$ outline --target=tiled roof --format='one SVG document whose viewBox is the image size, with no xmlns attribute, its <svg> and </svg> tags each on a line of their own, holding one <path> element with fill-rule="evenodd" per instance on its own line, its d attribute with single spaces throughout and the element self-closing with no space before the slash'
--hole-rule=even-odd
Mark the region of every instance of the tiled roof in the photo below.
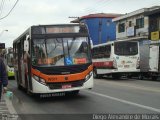
<svg viewBox="0 0 160 120">
<path fill-rule="evenodd" d="M 94 18 L 115 18 L 123 15 L 123 14 L 109 13 L 98 13 L 94 14 L 90 14 L 85 16 L 79 17 L 79 18 L 72 21 L 70 22 L 76 23 L 83 19 Z"/>
</svg>

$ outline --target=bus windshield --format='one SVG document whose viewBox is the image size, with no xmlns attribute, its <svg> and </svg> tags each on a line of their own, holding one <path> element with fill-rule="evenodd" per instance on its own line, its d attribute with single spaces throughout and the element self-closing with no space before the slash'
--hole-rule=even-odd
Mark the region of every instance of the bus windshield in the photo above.
<svg viewBox="0 0 160 120">
<path fill-rule="evenodd" d="M 7 63 L 9 67 L 13 67 L 13 63 L 14 65 L 13 60 L 13 53 L 9 53 L 8 55 L 7 53 Z"/>
<path fill-rule="evenodd" d="M 33 39 L 33 43 L 32 58 L 32 64 L 35 65 L 45 65 L 62 66 L 70 65 L 83 64 L 89 63 L 91 62 L 89 46 L 88 39 L 87 37 L 77 37 L 75 38 L 59 38 L 41 39 Z"/>
<path fill-rule="evenodd" d="M 114 45 L 114 51 L 116 55 L 134 55 L 138 54 L 138 46 L 137 42 L 115 42 Z"/>
</svg>

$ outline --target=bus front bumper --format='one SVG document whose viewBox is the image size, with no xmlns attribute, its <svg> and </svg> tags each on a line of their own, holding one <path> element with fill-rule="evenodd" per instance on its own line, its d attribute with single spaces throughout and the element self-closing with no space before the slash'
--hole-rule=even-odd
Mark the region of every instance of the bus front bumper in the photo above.
<svg viewBox="0 0 160 120">
<path fill-rule="evenodd" d="M 33 78 L 32 79 L 32 86 L 33 90 L 30 92 L 34 93 L 38 93 L 36 94 L 41 93 L 39 94 L 44 93 L 50 93 L 63 92 L 76 91 L 77 90 L 88 89 L 93 88 L 93 74 L 88 80 L 84 82 L 82 86 L 78 87 L 65 88 L 64 90 L 64 88 L 58 89 L 50 89 L 49 86 L 42 84 L 37 81 Z"/>
</svg>

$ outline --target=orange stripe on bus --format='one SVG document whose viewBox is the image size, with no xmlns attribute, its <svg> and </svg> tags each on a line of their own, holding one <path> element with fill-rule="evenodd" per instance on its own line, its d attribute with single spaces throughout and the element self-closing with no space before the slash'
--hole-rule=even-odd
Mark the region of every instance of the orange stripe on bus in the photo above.
<svg viewBox="0 0 160 120">
<path fill-rule="evenodd" d="M 76 81 L 85 79 L 86 75 L 93 70 L 93 65 L 90 65 L 87 70 L 84 71 L 80 73 L 65 75 L 47 75 L 43 73 L 41 73 L 41 72 L 37 70 L 32 68 L 31 72 L 33 76 L 34 75 L 35 75 L 43 79 L 47 82 L 63 82 Z"/>
</svg>

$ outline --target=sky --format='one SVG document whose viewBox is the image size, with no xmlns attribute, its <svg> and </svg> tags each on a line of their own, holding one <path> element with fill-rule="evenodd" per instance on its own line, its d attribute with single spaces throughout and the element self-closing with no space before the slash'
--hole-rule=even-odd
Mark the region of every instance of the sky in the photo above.
<svg viewBox="0 0 160 120">
<path fill-rule="evenodd" d="M 14 40 L 19 36 L 28 28 L 33 25 L 52 24 L 70 23 L 70 21 L 75 20 L 72 18 L 68 18 L 71 17 L 79 17 L 84 16 L 89 14 L 102 13 L 114 13 L 123 14 L 131 12 L 139 9 L 144 8 L 155 6 L 160 6 L 160 0 L 17 0 L 5 0 L 0 0 L 0 43 L 5 43 L 6 47 L 12 47 L 13 41 Z M 6 17 L 5 17 L 9 12 L 11 10 L 10 14 Z M 16 6 L 13 8 L 13 7 L 16 2 L 17 2 Z M 12 7 L 13 9 L 12 11 L 11 12 Z M 6 31 L 4 30 L 8 30 L 8 32 Z"/>
</svg>

